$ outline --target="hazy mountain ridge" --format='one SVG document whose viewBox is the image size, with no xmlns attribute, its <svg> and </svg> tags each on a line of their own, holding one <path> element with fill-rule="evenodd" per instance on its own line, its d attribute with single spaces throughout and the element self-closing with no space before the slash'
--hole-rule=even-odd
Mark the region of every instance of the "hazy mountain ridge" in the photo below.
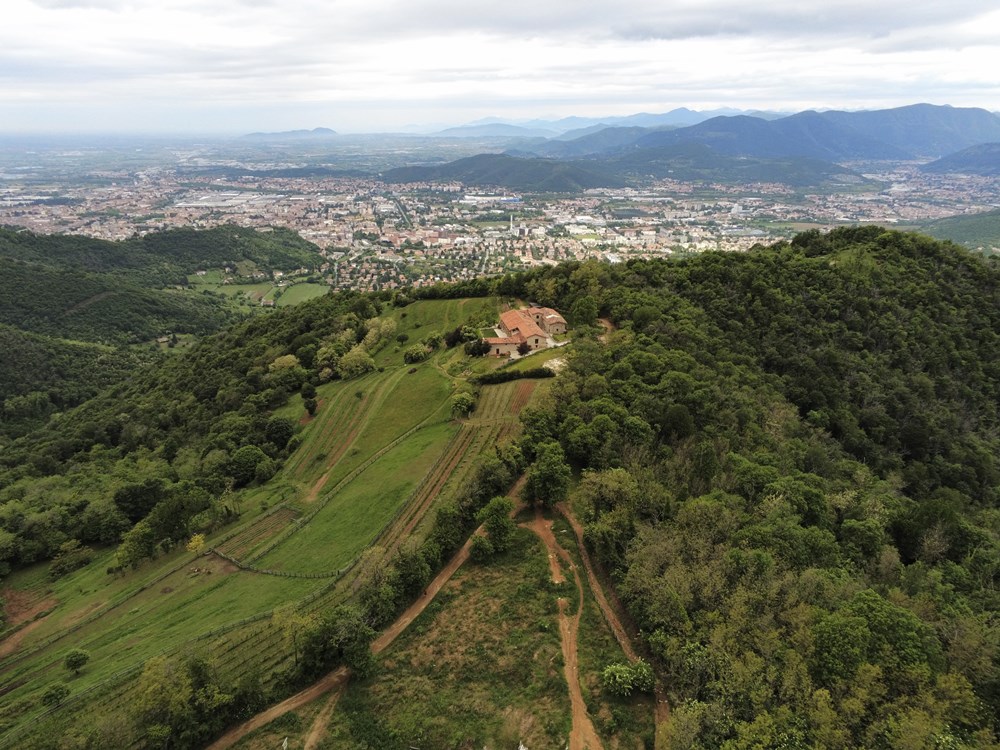
<svg viewBox="0 0 1000 750">
<path fill-rule="evenodd" d="M 822 160 L 802 158 L 750 158 L 723 154 L 703 144 L 683 142 L 666 146 L 635 149 L 613 155 L 572 161 L 506 154 L 485 154 L 440 165 L 403 167 L 386 171 L 382 178 L 391 183 L 459 181 L 468 185 L 500 187 L 527 192 L 575 192 L 591 188 L 606 187 L 610 188 L 641 184 L 650 178 L 670 178 L 684 181 L 785 183 L 794 186 L 815 186 L 829 184 L 860 184 L 866 180 L 853 171 Z"/>
<path fill-rule="evenodd" d="M 532 158 L 523 158 L 502 154 L 483 154 L 435 166 L 412 166 L 393 169 L 383 173 L 383 178 L 389 183 L 400 183 L 434 181 L 458 181 L 471 185 L 490 185 L 523 191 L 550 192 L 573 192 L 590 188 L 625 186 L 625 180 L 607 171 L 598 163 L 582 163 Z"/>
<path fill-rule="evenodd" d="M 827 160 L 880 159 L 902 160 L 944 155 L 980 143 L 1000 140 L 1000 116 L 982 109 L 917 104 L 898 108 L 860 112 L 828 111 L 806 111 L 770 120 L 744 114 L 714 117 L 694 124 L 671 129 L 640 127 L 626 128 L 615 125 L 581 134 L 579 138 L 550 141 L 527 150 L 538 155 L 559 156 L 611 153 L 631 147 L 643 148 L 690 142 L 704 143 L 723 153 L 759 157 L 781 157 L 800 156 Z"/>
<path fill-rule="evenodd" d="M 943 157 L 921 167 L 923 171 L 933 173 L 962 173 L 986 176 L 1000 176 L 1000 141 L 975 145 L 958 152 Z"/>
<path fill-rule="evenodd" d="M 317 127 L 312 129 L 299 129 L 287 131 L 269 132 L 256 132 L 244 135 L 241 139 L 260 141 L 301 140 L 315 140 L 332 138 L 338 135 L 336 131 L 332 129 L 324 127 Z"/>
<path fill-rule="evenodd" d="M 803 112 L 780 120 L 770 121 L 744 116 L 717 118 L 683 129 L 660 133 L 652 133 L 639 138 L 635 145 L 641 147 L 659 146 L 687 142 L 701 142 L 725 154 L 761 157 L 807 157 L 831 161 L 847 159 L 905 159 L 911 155 L 906 151 L 857 133 L 848 127 L 830 122 L 821 113 Z"/>
<path fill-rule="evenodd" d="M 550 129 L 526 127 L 503 123 L 495 123 L 491 124 L 470 125 L 444 129 L 431 134 L 440 137 L 484 137 L 488 136 L 503 137 L 547 138 L 557 136 L 558 132 Z"/>
<path fill-rule="evenodd" d="M 540 129 L 558 131 L 564 136 L 575 130 L 605 127 L 644 127 L 649 128 L 690 126 L 718 116 L 750 115 L 764 119 L 777 119 L 790 114 L 770 111 L 723 108 L 701 111 L 680 107 L 661 113 L 640 112 L 629 115 L 597 117 L 573 116 L 553 120 L 540 118 L 528 120 L 511 120 L 500 118 L 489 118 L 466 124 L 470 126 L 490 124 L 508 124 L 530 129 Z"/>
<path fill-rule="evenodd" d="M 1000 140 L 1000 115 L 980 108 L 964 108 L 920 103 L 891 109 L 853 112 L 831 111 L 821 113 L 825 119 L 848 126 L 868 137 L 886 142 L 911 153 L 918 158 L 939 157 L 978 144 Z"/>
</svg>

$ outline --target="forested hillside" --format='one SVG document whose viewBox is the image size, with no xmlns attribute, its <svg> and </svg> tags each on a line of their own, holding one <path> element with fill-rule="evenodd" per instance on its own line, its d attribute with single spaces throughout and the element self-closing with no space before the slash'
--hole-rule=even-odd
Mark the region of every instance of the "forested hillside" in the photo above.
<svg viewBox="0 0 1000 750">
<path fill-rule="evenodd" d="M 527 463 L 525 496 L 548 505 L 565 501 L 585 520 L 585 538 L 634 620 L 672 711 L 658 738 L 667 748 L 996 748 L 1000 707 L 1000 424 L 1000 271 L 996 263 L 928 238 L 870 227 L 799 235 L 793 241 L 740 254 L 707 254 L 678 261 L 570 264 L 421 292 L 426 296 L 502 296 L 527 299 L 565 311 L 575 335 L 567 363 L 547 399 L 523 412 L 520 451 Z M 128 567 L 216 526 L 238 507 L 240 487 L 266 484 L 296 447 L 295 422 L 277 411 L 297 392 L 307 406 L 318 384 L 376 369 L 371 353 L 397 337 L 387 312 L 410 304 L 407 296 L 333 295 L 235 325 L 23 437 L 0 455 L 0 560 L 14 567 L 53 557 L 72 568 L 81 545 L 119 545 L 118 564 Z M 441 510 L 432 540 L 412 552 L 412 570 L 437 567 L 476 512 L 471 504 Z M 404 589 L 388 582 L 362 603 L 386 622 Z M 492 457 L 478 476 L 505 475 L 472 496 L 480 504 L 511 478 L 514 462 Z M 327 644 L 321 668 L 340 657 Z"/>
<path fill-rule="evenodd" d="M 318 264 L 317 248 L 290 230 L 276 229 L 266 232 L 235 226 L 225 226 L 207 230 L 176 229 L 144 235 L 121 242 L 111 242 L 73 235 L 40 235 L 29 232 L 0 228 L 0 257 L 23 261 L 55 269 L 96 274 L 111 274 L 118 278 L 128 279 L 142 286 L 159 287 L 186 283 L 186 276 L 200 269 L 250 261 L 264 270 L 286 270 Z"/>
<path fill-rule="evenodd" d="M 227 488 L 267 479 L 275 470 L 275 461 L 284 457 L 295 426 L 288 420 L 268 416 L 297 392 L 309 376 L 338 359 L 330 347 L 318 361 L 318 344 L 323 337 L 345 332 L 345 342 L 368 333 L 364 322 L 378 311 L 369 297 L 342 295 L 319 299 L 279 315 L 257 317 L 202 340 L 189 352 L 144 369 L 37 432 L 12 443 L 0 457 L 0 527 L 5 535 L 0 548 L 0 561 L 18 565 L 53 557 L 68 538 L 87 544 L 116 544 L 123 532 L 155 510 L 157 520 L 137 560 L 153 555 L 153 544 L 181 542 L 189 533 L 188 520 L 202 512 L 195 526 L 208 528 L 227 510 L 215 502 Z"/>
<path fill-rule="evenodd" d="M 973 214 L 965 214 L 939 219 L 923 227 L 922 232 L 939 239 L 950 240 L 972 250 L 978 250 L 987 254 L 996 254 L 1000 248 L 1000 209 Z"/>
<path fill-rule="evenodd" d="M 1000 543 L 997 400 L 1000 383 L 1000 273 L 995 266 L 931 240 L 872 228 L 801 235 L 792 242 L 740 255 L 707 255 L 684 262 L 554 268 L 526 282 L 529 293 L 545 304 L 606 313 L 620 328 L 606 343 L 579 347 L 551 408 L 526 415 L 526 452 L 547 462 L 556 454 L 584 473 L 575 497 L 589 518 L 585 537 L 607 568 L 647 642 L 657 673 L 676 704 L 666 734 L 666 747 L 993 747 L 1000 713 L 999 611 Z"/>
<path fill-rule="evenodd" d="M 205 334 L 235 319 L 219 302 L 206 295 L 163 289 L 144 288 L 109 274 L 82 273 L 0 258 L 0 277 L 4 293 L 0 300 L 0 322 L 31 332 L 57 337 L 109 344 L 139 343 L 169 332 Z"/>
<path fill-rule="evenodd" d="M 54 410 L 60 411 L 81 403 L 126 376 L 140 365 L 156 357 L 139 349 L 115 348 L 97 344 L 72 341 L 29 333 L 0 323 L 0 350 L 5 353 L 0 359 L 0 397 L 3 403 L 3 426 L 7 434 L 35 424 Z"/>
<path fill-rule="evenodd" d="M 16 435 L 40 424 L 50 413 L 75 406 L 128 374 L 137 363 L 155 359 L 155 354 L 134 347 L 167 335 L 190 334 L 202 337 L 248 314 L 221 295 L 187 289 L 188 276 L 202 269 L 243 268 L 257 273 L 315 267 L 323 261 L 315 247 L 287 229 L 264 232 L 229 226 L 205 231 L 189 229 L 168 231 L 120 242 L 109 242 L 76 236 L 36 234 L 0 228 L 0 336 L 7 354 L 0 366 L 0 435 Z"/>
</svg>

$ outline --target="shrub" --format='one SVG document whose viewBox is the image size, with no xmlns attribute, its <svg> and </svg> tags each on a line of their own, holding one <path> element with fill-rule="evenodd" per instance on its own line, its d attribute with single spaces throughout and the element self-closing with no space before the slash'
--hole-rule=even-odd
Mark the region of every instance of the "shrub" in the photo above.
<svg viewBox="0 0 1000 750">
<path fill-rule="evenodd" d="M 64 660 L 64 666 L 77 676 L 90 659 L 90 653 L 84 650 L 75 648 L 66 653 Z"/>
<path fill-rule="evenodd" d="M 70 693 L 69 687 L 63 683 L 56 683 L 45 690 L 41 697 L 41 701 L 45 706 L 54 707 L 60 705 Z"/>
<path fill-rule="evenodd" d="M 414 364 L 426 360 L 429 355 L 429 353 L 425 346 L 420 344 L 409 347 L 405 351 L 403 357 L 404 362 L 408 364 Z"/>
<path fill-rule="evenodd" d="M 482 374 L 472 379 L 475 383 L 484 385 L 503 383 L 518 379 L 550 378 L 555 376 L 555 372 L 545 367 L 532 368 L 534 369 L 522 370 L 502 369 Z"/>
<path fill-rule="evenodd" d="M 490 559 L 494 555 L 495 550 L 489 538 L 483 535 L 477 535 L 473 538 L 469 551 L 471 559 L 478 563 L 483 563 Z"/>
<path fill-rule="evenodd" d="M 628 698 L 633 692 L 652 692 L 655 680 L 651 667 L 648 663 L 641 659 L 633 664 L 617 662 L 610 664 L 602 671 L 601 678 L 603 687 L 612 694 Z"/>
</svg>

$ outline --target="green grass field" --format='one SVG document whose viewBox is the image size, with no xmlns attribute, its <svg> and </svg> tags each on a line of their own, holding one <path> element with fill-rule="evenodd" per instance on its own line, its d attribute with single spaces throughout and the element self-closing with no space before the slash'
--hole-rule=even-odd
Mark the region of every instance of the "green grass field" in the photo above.
<svg viewBox="0 0 1000 750">
<path fill-rule="evenodd" d="M 537 352 L 525 357 L 518 359 L 509 366 L 512 370 L 521 371 L 528 370 L 540 367 L 555 359 L 565 358 L 567 351 L 562 347 L 556 347 Z"/>
<path fill-rule="evenodd" d="M 429 363 L 425 362 L 418 366 L 413 374 L 405 370 L 398 370 L 386 382 L 391 389 L 374 393 L 373 400 L 379 401 L 376 406 L 367 410 L 360 422 L 357 434 L 346 453 L 332 469 L 320 498 L 352 471 L 356 469 L 376 453 L 417 425 L 429 419 L 445 420 L 450 417 L 449 397 L 454 387 L 447 377 Z"/>
<path fill-rule="evenodd" d="M 475 325 L 481 322 L 487 323 L 498 319 L 499 313 L 498 301 L 494 298 L 470 298 L 462 299 L 421 300 L 394 311 L 391 315 L 397 322 L 397 333 L 407 333 L 413 342 L 435 332 L 444 333 L 462 325 Z"/>
<path fill-rule="evenodd" d="M 177 557 L 186 563 L 145 590 L 29 658 L 4 670 L 4 683 L 12 688 L 3 696 L 5 704 L 27 699 L 34 701 L 50 685 L 70 677 L 60 662 L 65 652 L 76 646 L 90 652 L 91 658 L 81 675 L 69 680 L 71 691 L 78 692 L 97 684 L 125 668 L 137 666 L 149 657 L 181 648 L 199 635 L 303 596 L 322 582 L 312 580 L 297 580 L 241 572 L 216 557 L 195 557 L 186 553 Z M 64 626 L 72 625 L 73 615 L 81 618 L 88 611 L 86 607 L 61 620 Z"/>
<path fill-rule="evenodd" d="M 318 409 L 314 418 L 308 421 L 301 434 L 302 443 L 298 450 L 287 460 L 283 473 L 294 480 L 303 482 L 316 479 L 326 471 L 334 453 L 351 437 L 351 427 L 355 421 L 363 418 L 366 410 L 373 407 L 372 399 L 378 402 L 380 392 L 386 388 L 390 377 L 399 378 L 399 373 L 371 373 L 364 377 L 349 381 L 336 381 L 320 386 L 317 390 Z M 277 414 L 298 419 L 304 415 L 301 396 L 295 395 L 285 409 L 279 410 Z"/>
<path fill-rule="evenodd" d="M 294 305 L 313 298 L 327 294 L 329 291 L 329 286 L 323 284 L 307 283 L 298 283 L 286 288 L 276 303 L 278 307 Z"/>
<path fill-rule="evenodd" d="M 419 430 L 370 465 L 355 478 L 332 495 L 319 512 L 308 524 L 254 564 L 261 568 L 300 573 L 317 573 L 334 571 L 350 563 L 393 517 L 444 449 L 457 427 L 453 424 L 441 422 Z"/>
</svg>

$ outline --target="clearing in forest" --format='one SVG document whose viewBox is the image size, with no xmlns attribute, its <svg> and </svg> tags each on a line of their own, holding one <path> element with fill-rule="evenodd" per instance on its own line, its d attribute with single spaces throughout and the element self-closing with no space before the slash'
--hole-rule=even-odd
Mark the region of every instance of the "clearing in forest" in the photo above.
<svg viewBox="0 0 1000 750">
<path fill-rule="evenodd" d="M 373 678 L 350 683 L 329 710 L 328 734 L 320 741 L 310 733 L 316 748 L 356 748 L 362 738 L 377 738 L 395 747 L 494 746 L 561 747 L 570 738 L 570 748 L 632 748 L 653 737 L 652 709 L 648 698 L 618 699 L 602 692 L 597 675 L 607 662 L 624 659 L 583 579 L 574 573 L 578 560 L 556 542 L 550 521 L 543 521 L 545 536 L 518 529 L 511 550 L 485 566 L 467 563 L 385 653 Z M 556 533 L 573 547 L 574 539 L 564 523 L 556 521 Z M 574 691 L 567 681 L 567 664 L 577 667 Z M 586 705 L 595 709 L 590 717 Z"/>
</svg>

